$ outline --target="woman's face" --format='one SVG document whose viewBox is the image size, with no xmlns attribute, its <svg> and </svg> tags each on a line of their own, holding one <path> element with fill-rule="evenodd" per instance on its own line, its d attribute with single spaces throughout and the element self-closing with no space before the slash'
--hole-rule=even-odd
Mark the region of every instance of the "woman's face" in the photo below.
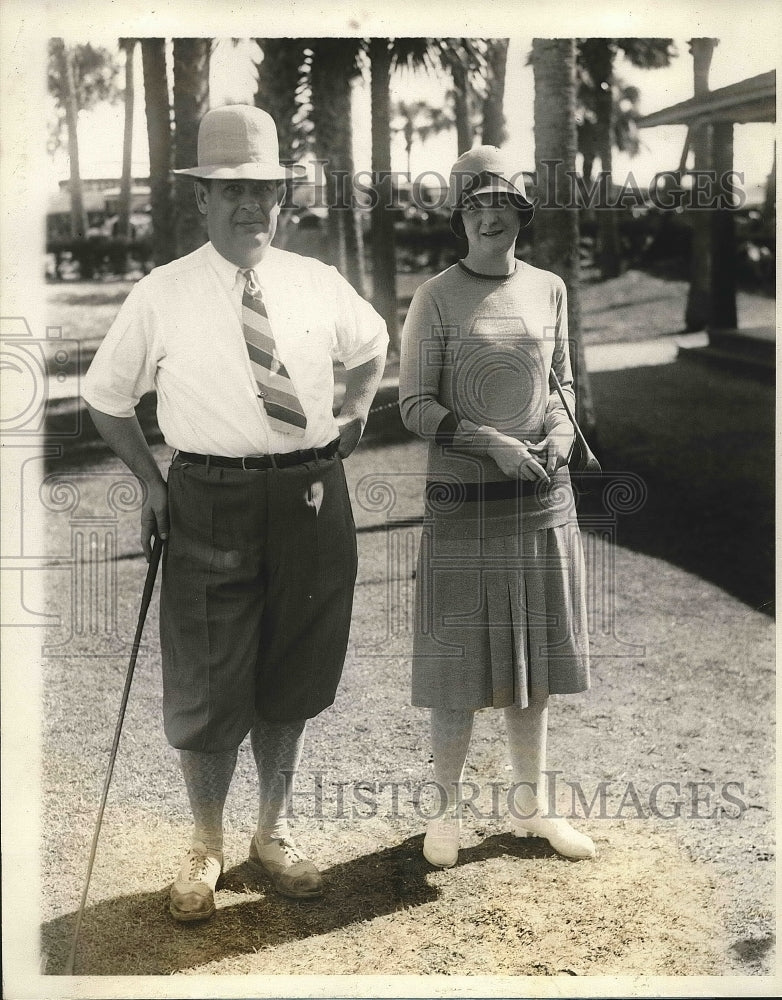
<svg viewBox="0 0 782 1000">
<path fill-rule="evenodd" d="M 520 229 L 520 219 L 518 211 L 503 194 L 487 192 L 471 199 L 462 210 L 462 218 L 470 250 L 489 255 L 503 255 L 514 246 Z"/>
</svg>

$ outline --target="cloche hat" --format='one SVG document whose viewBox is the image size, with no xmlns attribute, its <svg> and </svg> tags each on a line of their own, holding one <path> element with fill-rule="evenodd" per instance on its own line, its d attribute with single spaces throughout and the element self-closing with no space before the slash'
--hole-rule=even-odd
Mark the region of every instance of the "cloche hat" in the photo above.
<svg viewBox="0 0 782 1000">
<path fill-rule="evenodd" d="M 275 122 L 265 110 L 249 105 L 228 105 L 209 110 L 203 117 L 199 126 L 197 151 L 198 163 L 196 167 L 174 170 L 173 173 L 203 178 L 256 180 L 284 179 L 306 172 L 303 166 L 286 167 L 280 164 L 278 137 Z"/>
<path fill-rule="evenodd" d="M 448 205 L 451 210 L 451 227 L 457 235 L 464 236 L 464 231 L 460 212 L 470 198 L 489 192 L 503 193 L 520 213 L 522 226 L 528 225 L 532 219 L 534 207 L 527 197 L 523 172 L 511 169 L 506 157 L 498 147 L 490 145 L 482 145 L 473 148 L 461 155 L 452 166 L 449 179 Z"/>
</svg>

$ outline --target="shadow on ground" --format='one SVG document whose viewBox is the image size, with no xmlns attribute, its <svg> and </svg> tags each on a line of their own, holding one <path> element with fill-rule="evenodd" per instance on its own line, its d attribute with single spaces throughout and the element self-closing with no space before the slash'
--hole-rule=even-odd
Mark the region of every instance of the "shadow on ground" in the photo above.
<svg viewBox="0 0 782 1000">
<path fill-rule="evenodd" d="M 617 544 L 662 559 L 712 583 L 751 606 L 770 615 L 774 612 L 774 387 L 757 380 L 682 359 L 672 364 L 593 374 L 592 385 L 599 428 L 599 457 L 606 472 L 602 491 L 587 483 L 592 492 L 583 498 L 582 513 L 607 512 L 606 487 L 642 483 L 643 502 L 634 510 L 632 501 L 619 499 L 627 509 L 617 514 Z"/>
<path fill-rule="evenodd" d="M 230 868 L 221 878 L 216 899 L 218 910 L 214 918 L 204 923 L 187 925 L 177 924 L 168 912 L 168 885 L 157 891 L 116 897 L 85 909 L 75 967 L 76 975 L 159 975 L 191 970 L 234 956 L 248 954 L 328 932 L 386 914 L 436 901 L 440 891 L 426 878 L 434 871 L 421 856 L 422 836 L 409 837 L 396 846 L 336 865 L 323 872 L 326 894 L 320 901 L 293 901 L 276 895 L 248 862 Z M 552 857 L 553 851 L 545 841 L 496 835 L 460 852 L 459 866 L 510 855 L 528 859 Z M 69 914 L 42 925 L 42 951 L 47 957 L 45 975 L 61 975 L 70 949 L 75 914 Z"/>
</svg>

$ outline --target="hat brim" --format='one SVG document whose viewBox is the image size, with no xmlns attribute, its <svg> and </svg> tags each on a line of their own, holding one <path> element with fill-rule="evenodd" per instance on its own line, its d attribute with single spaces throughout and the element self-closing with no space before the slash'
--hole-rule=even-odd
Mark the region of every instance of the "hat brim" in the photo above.
<svg viewBox="0 0 782 1000">
<path fill-rule="evenodd" d="M 489 193 L 494 194 L 504 194 L 512 206 L 521 212 L 534 212 L 534 207 L 516 187 L 503 178 L 498 178 L 491 183 L 485 185 L 474 191 L 466 193 L 461 204 L 456 210 L 464 208 L 465 202 L 477 196 Z"/>
<path fill-rule="evenodd" d="M 301 164 L 295 164 L 289 168 L 277 163 L 250 162 L 231 166 L 217 165 L 177 169 L 172 171 L 174 174 L 206 179 L 263 180 L 284 180 L 290 178 L 300 177 L 306 174 L 306 167 Z"/>
<path fill-rule="evenodd" d="M 534 206 L 518 195 L 509 199 L 510 203 L 518 212 L 520 216 L 520 229 L 524 229 L 531 224 L 534 214 Z M 449 224 L 452 232 L 460 239 L 465 239 L 466 235 L 461 217 L 463 206 L 452 211 L 449 220 Z"/>
</svg>

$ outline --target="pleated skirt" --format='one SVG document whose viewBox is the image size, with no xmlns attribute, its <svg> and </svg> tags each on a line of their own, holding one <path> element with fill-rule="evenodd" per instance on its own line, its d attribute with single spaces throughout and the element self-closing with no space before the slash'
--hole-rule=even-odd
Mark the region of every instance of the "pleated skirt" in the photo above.
<svg viewBox="0 0 782 1000">
<path fill-rule="evenodd" d="M 412 672 L 412 705 L 464 709 L 516 706 L 526 707 L 531 695 L 577 693 L 589 688 L 589 653 L 583 548 L 576 519 L 561 525 L 522 533 L 470 537 L 435 519 L 424 523 L 417 564 Z"/>
</svg>

